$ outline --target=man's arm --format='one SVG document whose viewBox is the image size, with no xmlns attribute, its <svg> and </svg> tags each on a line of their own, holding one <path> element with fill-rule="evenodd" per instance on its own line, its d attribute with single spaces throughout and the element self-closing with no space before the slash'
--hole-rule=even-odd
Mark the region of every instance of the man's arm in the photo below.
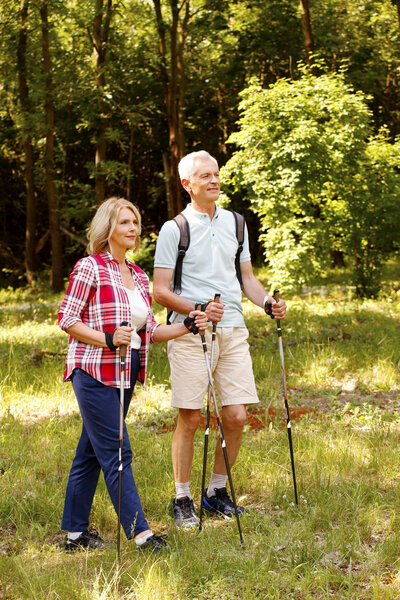
<svg viewBox="0 0 400 600">
<path fill-rule="evenodd" d="M 184 298 L 171 291 L 170 284 L 174 270 L 167 268 L 155 267 L 153 275 L 153 296 L 155 301 L 168 309 L 184 315 L 188 314 L 195 309 L 195 303 Z M 210 302 L 205 311 L 209 321 L 219 322 L 222 319 L 224 303 L 220 303 Z"/>
<path fill-rule="evenodd" d="M 189 301 L 171 291 L 170 287 L 170 283 L 173 276 L 174 270 L 167 268 L 155 267 L 153 275 L 153 296 L 156 302 L 170 310 L 172 310 L 181 314 L 188 314 L 195 309 L 194 302 Z"/>
<path fill-rule="evenodd" d="M 281 299 L 277 302 L 268 294 L 259 280 L 254 276 L 251 261 L 241 262 L 241 270 L 243 285 L 243 292 L 250 301 L 264 309 L 265 307 L 265 300 L 267 299 L 268 303 L 272 304 L 272 312 L 276 319 L 281 320 L 285 318 L 286 312 L 286 303 Z"/>
</svg>

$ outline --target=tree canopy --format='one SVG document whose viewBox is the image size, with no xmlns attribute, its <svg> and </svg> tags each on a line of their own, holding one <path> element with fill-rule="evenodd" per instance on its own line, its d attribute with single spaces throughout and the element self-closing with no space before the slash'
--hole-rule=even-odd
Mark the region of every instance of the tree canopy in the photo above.
<svg viewBox="0 0 400 600">
<path fill-rule="evenodd" d="M 396 4 L 389 0 L 242 0 L 48 0 L 3 0 L 0 6 L 0 154 L 1 283 L 14 285 L 34 278 L 39 270 L 51 270 L 53 285 L 58 288 L 74 261 L 82 254 L 86 226 L 98 201 L 116 192 L 135 202 L 142 213 L 145 235 L 156 233 L 165 219 L 173 215 L 186 201 L 177 182 L 176 163 L 185 152 L 202 148 L 209 150 L 223 166 L 231 157 L 235 147 L 225 142 L 238 128 L 240 94 L 255 76 L 262 90 L 276 89 L 286 81 L 306 81 L 299 63 L 314 55 L 312 71 L 318 79 L 322 74 L 317 61 L 324 60 L 326 74 L 342 73 L 342 84 L 362 107 L 354 134 L 348 144 L 364 135 L 376 139 L 363 154 L 370 157 L 367 165 L 378 164 L 371 156 L 384 146 L 388 162 L 397 163 L 396 138 L 400 134 L 399 81 L 400 27 Z M 235 195 L 235 208 L 247 213 L 252 239 L 257 240 L 259 222 L 247 212 L 247 206 Z M 308 236 L 317 237 L 318 222 L 309 214 Z M 394 185 L 397 164 L 392 164 L 390 174 L 384 176 L 388 188 Z M 315 165 L 317 179 L 313 183 L 314 194 L 322 177 Z M 305 144 L 311 142 L 312 130 L 306 131 Z M 315 272 L 322 268 L 309 256 Z M 375 202 L 369 205 L 372 212 L 378 209 Z M 313 149 L 317 152 L 318 144 L 315 136 Z M 330 196 L 325 187 L 321 195 Z"/>
<path fill-rule="evenodd" d="M 398 169 L 400 156 L 400 140 L 391 145 L 386 129 L 373 136 L 373 116 L 367 105 L 367 97 L 360 91 L 356 92 L 346 81 L 343 73 L 326 73 L 317 77 L 304 67 L 302 77 L 294 81 L 282 79 L 265 90 L 256 79 L 242 93 L 240 127 L 228 140 L 240 147 L 221 171 L 228 191 L 239 192 L 248 199 L 254 211 L 260 216 L 263 246 L 275 280 L 286 288 L 297 289 L 324 276 L 332 261 L 332 251 L 338 251 L 353 261 L 353 280 L 360 295 L 375 295 L 379 289 L 380 267 L 385 256 L 398 248 L 400 173 Z"/>
</svg>

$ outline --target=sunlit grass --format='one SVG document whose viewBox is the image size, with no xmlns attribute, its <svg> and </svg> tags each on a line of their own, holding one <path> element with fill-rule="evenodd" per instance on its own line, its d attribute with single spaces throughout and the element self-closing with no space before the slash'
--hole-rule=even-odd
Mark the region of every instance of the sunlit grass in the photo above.
<svg viewBox="0 0 400 600">
<path fill-rule="evenodd" d="M 246 427 L 240 456 L 232 474 L 238 499 L 252 510 L 242 521 L 245 549 L 240 548 L 236 524 L 205 517 L 203 534 L 178 532 L 169 510 L 174 488 L 170 455 L 172 432 L 157 433 L 174 422 L 176 412 L 170 408 L 169 368 L 164 344 L 152 346 L 146 391 L 138 387 L 127 419 L 134 456 L 134 473 L 146 514 L 155 530 L 166 533 L 174 552 L 162 558 L 142 556 L 131 542 L 122 539 L 122 562 L 117 565 L 115 547 L 101 552 L 64 555 L 58 547 L 63 538 L 60 523 L 67 476 L 82 424 L 70 384 L 62 383 L 67 337 L 56 325 L 57 305 L 30 302 L 28 309 L 0 311 L 0 596 L 8 600 L 26 599 L 133 600 L 265 600 L 330 598 L 392 600 L 400 595 L 398 570 L 400 477 L 399 361 L 400 301 L 393 296 L 375 301 L 350 301 L 347 293 L 338 288 L 333 296 L 312 295 L 290 299 L 288 318 L 282 324 L 290 407 L 307 407 L 310 411 L 300 420 L 293 420 L 292 429 L 300 505 L 295 507 L 286 428 L 282 426 L 279 410 L 282 406 L 282 383 L 275 322 L 248 302 L 244 303 L 260 405 L 258 409 L 278 408 L 277 418 L 256 432 Z M 92 519 L 107 541 L 116 542 L 116 517 L 101 477 L 93 506 Z M 195 503 L 199 507 L 204 433 L 197 432 L 191 486 Z M 6 292 L 0 299 L 7 306 L 25 301 L 26 296 Z M 157 318 L 164 321 L 166 312 L 155 304 Z M 210 463 L 216 440 L 210 436 Z"/>
</svg>

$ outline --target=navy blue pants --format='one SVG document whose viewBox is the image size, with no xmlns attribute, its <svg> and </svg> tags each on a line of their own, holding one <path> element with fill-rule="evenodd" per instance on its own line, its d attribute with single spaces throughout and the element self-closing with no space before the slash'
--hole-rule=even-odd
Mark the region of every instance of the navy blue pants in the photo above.
<svg viewBox="0 0 400 600">
<path fill-rule="evenodd" d="M 103 471 L 105 482 L 115 510 L 118 511 L 118 467 L 120 392 L 118 388 L 107 386 L 96 380 L 81 369 L 75 369 L 72 375 L 72 384 L 79 406 L 83 421 L 82 431 L 70 472 L 66 493 L 62 523 L 62 529 L 69 531 L 84 531 L 89 525 L 89 517 L 101 469 Z M 124 421 L 123 448 L 122 495 L 121 506 L 121 524 L 128 539 L 150 528 L 144 516 L 132 471 L 132 452 L 125 422 Z M 138 351 L 131 350 L 131 375 L 130 388 L 125 390 L 124 401 L 124 418 L 128 411 L 139 367 Z"/>
</svg>

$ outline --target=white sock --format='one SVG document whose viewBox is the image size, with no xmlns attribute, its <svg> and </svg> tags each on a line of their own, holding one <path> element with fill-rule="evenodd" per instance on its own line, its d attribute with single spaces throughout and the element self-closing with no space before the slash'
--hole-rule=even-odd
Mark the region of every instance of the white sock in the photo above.
<svg viewBox="0 0 400 600">
<path fill-rule="evenodd" d="M 135 543 L 139 546 L 143 545 L 148 539 L 154 535 L 152 532 L 147 533 L 149 534 L 144 535 L 139 538 L 135 538 Z"/>
<path fill-rule="evenodd" d="M 209 486 L 207 491 L 207 495 L 208 497 L 215 496 L 215 489 L 220 489 L 226 487 L 226 482 L 229 476 L 220 474 L 215 474 L 213 471 L 211 474 Z"/>
<path fill-rule="evenodd" d="M 68 532 L 67 537 L 70 540 L 75 540 L 84 532 Z"/>
<path fill-rule="evenodd" d="M 180 499 L 186 497 L 192 498 L 189 487 L 190 482 L 189 481 L 184 483 L 175 482 L 176 495 L 176 499 Z"/>
</svg>

